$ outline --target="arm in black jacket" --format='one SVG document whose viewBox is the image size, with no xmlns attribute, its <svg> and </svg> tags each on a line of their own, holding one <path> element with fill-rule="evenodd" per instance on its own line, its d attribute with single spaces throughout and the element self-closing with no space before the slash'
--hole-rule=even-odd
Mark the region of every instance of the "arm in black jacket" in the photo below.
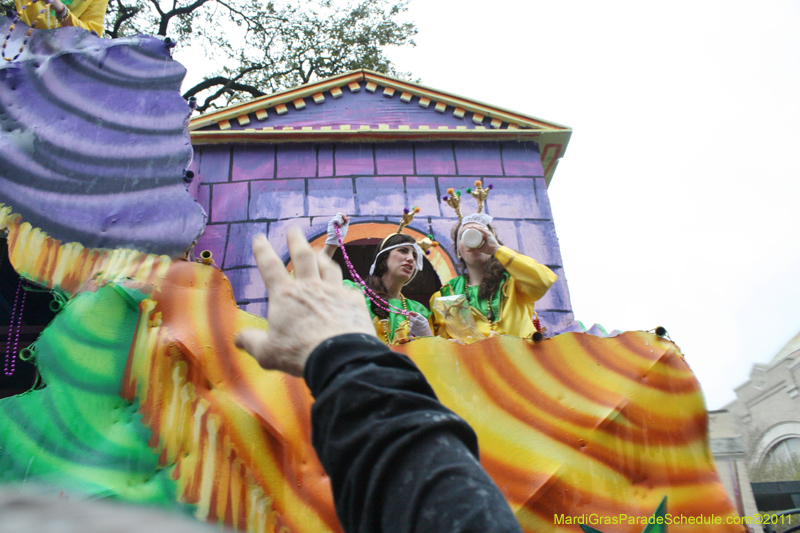
<svg viewBox="0 0 800 533">
<path fill-rule="evenodd" d="M 323 466 L 331 479 L 336 510 L 344 530 L 349 533 L 410 532 L 461 533 L 522 532 L 519 525 L 498 488 L 479 464 L 477 438 L 468 424 L 440 403 L 423 375 L 408 357 L 393 352 L 374 337 L 357 333 L 330 338 L 315 349 L 306 363 L 304 377 L 316 400 L 312 410 L 312 441 Z"/>
</svg>

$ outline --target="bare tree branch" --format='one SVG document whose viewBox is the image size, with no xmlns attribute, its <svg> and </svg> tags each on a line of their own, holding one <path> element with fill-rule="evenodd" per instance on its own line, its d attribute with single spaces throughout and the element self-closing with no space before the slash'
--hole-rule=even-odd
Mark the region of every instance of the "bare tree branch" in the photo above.
<svg viewBox="0 0 800 533">
<path fill-rule="evenodd" d="M 158 0 L 150 0 L 156 5 L 158 10 L 161 15 L 161 19 L 159 27 L 158 35 L 166 36 L 170 21 L 176 16 L 192 13 L 193 12 L 210 0 L 197 0 L 191 4 L 180 8 L 174 9 L 166 13 L 162 12 L 158 4 Z"/>
<path fill-rule="evenodd" d="M 401 77 L 409 76 L 397 71 L 385 53 L 387 46 L 414 46 L 413 37 L 418 31 L 413 23 L 400 20 L 409 0 L 352 0 L 345 6 L 326 0 L 304 3 L 301 8 L 281 3 L 285 0 L 162 0 L 172 8 L 167 12 L 159 0 L 110 0 L 106 21 L 106 32 L 113 37 L 145 33 L 165 35 L 169 32 L 177 42 L 176 55 L 187 45 L 204 52 L 208 59 L 203 81 L 184 91 L 184 98 L 194 96 L 203 101 L 198 111 L 219 107 L 357 68 L 367 68 Z"/>
<path fill-rule="evenodd" d="M 116 38 L 120 37 L 119 32 L 121 27 L 125 22 L 138 14 L 141 9 L 135 8 L 129 8 L 122 4 L 122 0 L 117 0 L 119 14 L 114 21 L 112 31 L 106 30 L 110 38 Z"/>
<path fill-rule="evenodd" d="M 223 85 L 217 92 L 205 99 L 204 103 L 202 105 L 198 105 L 197 111 L 201 113 L 208 109 L 212 102 L 213 102 L 227 92 L 234 91 L 246 92 L 254 97 L 264 96 L 266 94 L 252 86 L 231 81 L 221 77 L 217 77 L 197 85 L 202 85 L 207 82 L 213 81 L 216 82 L 211 84 L 204 88 L 209 88 L 213 86 L 222 84 Z"/>
<path fill-rule="evenodd" d="M 159 3 L 159 0 L 149 0 L 151 4 L 153 4 L 157 12 L 163 17 L 164 13 Z"/>
<path fill-rule="evenodd" d="M 263 66 L 254 66 L 244 70 L 240 74 L 233 78 L 229 78 L 218 76 L 205 80 L 197 84 L 183 94 L 183 98 L 186 99 L 202 91 L 217 85 L 222 85 L 231 86 L 239 81 L 243 77 L 252 72 L 263 68 Z M 247 91 L 254 96 L 264 96 L 263 91 L 259 94 L 254 94 L 254 91 L 261 92 L 254 88 L 253 91 Z"/>
</svg>

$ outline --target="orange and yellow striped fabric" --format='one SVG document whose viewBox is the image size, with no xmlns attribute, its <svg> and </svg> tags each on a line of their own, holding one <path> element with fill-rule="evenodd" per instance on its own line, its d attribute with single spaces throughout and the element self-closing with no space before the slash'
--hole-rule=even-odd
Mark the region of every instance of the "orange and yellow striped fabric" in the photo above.
<svg viewBox="0 0 800 533">
<path fill-rule="evenodd" d="M 572 332 L 535 344 L 517 338 L 499 337 L 464 347 L 437 338 L 421 339 L 401 347 L 427 376 L 442 402 L 466 419 L 478 432 L 482 463 L 499 486 L 526 531 L 580 531 L 579 526 L 559 523 L 557 517 L 582 515 L 650 517 L 665 496 L 672 516 L 733 516 L 735 512 L 717 476 L 707 442 L 707 415 L 699 385 L 675 344 L 645 332 L 629 332 L 610 339 Z M 212 267 L 188 263 L 174 263 L 160 288 L 141 304 L 142 312 L 122 392 L 126 398 L 138 399 L 164 466 L 173 466 L 183 501 L 196 504 L 199 517 L 249 531 L 318 532 L 339 530 L 326 477 L 310 444 L 310 407 L 313 401 L 303 381 L 280 373 L 262 371 L 250 357 L 233 347 L 234 334 L 243 327 L 266 326 L 262 320 L 237 310 L 226 278 Z M 614 525 L 608 532 L 641 532 L 639 523 Z M 702 527 L 671 525 L 670 532 L 703 531 Z M 714 531 L 742 531 L 740 526 L 712 526 Z"/>
<path fill-rule="evenodd" d="M 596 527 L 604 533 L 640 533 L 642 520 L 651 516 L 666 495 L 668 516 L 676 517 L 720 517 L 723 525 L 672 524 L 670 533 L 744 531 L 742 526 L 724 525 L 736 513 L 716 473 L 707 440 L 707 415 L 700 387 L 675 344 L 645 332 L 628 332 L 610 339 L 570 332 L 536 344 L 514 337 L 497 337 L 465 347 L 437 338 L 420 339 L 396 348 L 410 356 L 425 374 L 442 402 L 467 420 L 478 433 L 482 464 L 499 486 L 526 532 L 580 532 L 580 526 L 565 519 L 593 515 L 598 518 L 631 517 L 632 521 Z M 227 277 L 212 266 L 144 254 L 131 250 L 88 250 L 75 243 L 61 244 L 0 206 L 0 228 L 8 229 L 9 258 L 17 271 L 29 279 L 71 295 L 108 283 L 124 283 L 149 296 L 139 303 L 140 314 L 120 389 L 122 397 L 139 404 L 143 422 L 151 431 L 150 445 L 177 484 L 177 501 L 194 505 L 198 518 L 250 532 L 315 533 L 339 531 L 328 480 L 310 443 L 310 408 L 313 401 L 303 380 L 261 369 L 251 357 L 233 346 L 235 333 L 246 327 L 267 327 L 263 319 L 238 310 Z"/>
</svg>

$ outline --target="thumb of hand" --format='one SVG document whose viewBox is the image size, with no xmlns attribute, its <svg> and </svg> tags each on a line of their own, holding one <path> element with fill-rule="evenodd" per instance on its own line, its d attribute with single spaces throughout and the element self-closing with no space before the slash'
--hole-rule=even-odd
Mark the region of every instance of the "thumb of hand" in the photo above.
<svg viewBox="0 0 800 533">
<path fill-rule="evenodd" d="M 237 348 L 243 349 L 251 355 L 263 366 L 262 360 L 266 355 L 269 344 L 268 339 L 269 337 L 267 332 L 259 329 L 245 329 L 238 333 L 235 339 L 235 344 Z"/>
<path fill-rule="evenodd" d="M 247 329 L 240 332 L 235 339 L 235 344 L 238 348 L 243 349 L 255 358 L 260 366 L 268 370 L 278 370 L 302 378 L 306 356 L 304 357 L 290 349 L 282 349 L 270 340 L 269 333 L 259 329 Z"/>
</svg>

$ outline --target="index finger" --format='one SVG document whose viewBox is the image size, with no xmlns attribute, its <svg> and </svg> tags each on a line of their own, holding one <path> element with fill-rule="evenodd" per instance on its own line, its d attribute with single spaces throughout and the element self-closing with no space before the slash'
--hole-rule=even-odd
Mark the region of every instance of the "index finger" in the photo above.
<svg viewBox="0 0 800 533">
<path fill-rule="evenodd" d="M 302 232 L 298 227 L 290 227 L 287 233 L 287 242 L 294 269 L 295 279 L 320 279 L 320 275 L 315 252 L 313 251 Z"/>
<path fill-rule="evenodd" d="M 264 234 L 258 234 L 253 238 L 252 245 L 252 249 L 254 257 L 263 281 L 268 293 L 275 287 L 291 282 L 291 278 L 287 271 L 282 261 L 275 252 L 271 245 Z"/>
</svg>

